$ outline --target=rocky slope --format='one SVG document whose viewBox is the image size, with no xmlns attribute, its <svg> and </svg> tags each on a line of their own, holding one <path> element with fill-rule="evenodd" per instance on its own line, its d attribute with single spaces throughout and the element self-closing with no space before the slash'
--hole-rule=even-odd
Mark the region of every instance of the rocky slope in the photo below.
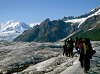
<svg viewBox="0 0 100 74">
<path fill-rule="evenodd" d="M 86 14 L 78 16 L 78 17 L 71 16 L 62 18 L 63 19 L 55 20 L 50 21 L 50 19 L 47 19 L 40 23 L 40 25 L 34 27 L 15 38 L 14 41 L 17 41 L 30 42 L 34 41 L 39 42 L 54 42 L 59 41 L 59 40 L 64 38 L 73 33 L 79 31 L 77 32 L 81 31 L 86 32 L 90 30 L 92 31 L 92 29 L 96 29 L 100 28 L 100 7 L 98 7 L 96 8 L 90 12 Z"/>
<path fill-rule="evenodd" d="M 0 42 L 0 71 L 4 73 L 8 72 L 11 73 L 9 72 L 16 74 L 84 74 L 84 69 L 80 67 L 80 64 L 78 60 L 79 56 L 75 53 L 76 51 L 75 49 L 74 51 L 75 54 L 73 58 L 69 57 L 71 58 L 62 55 L 63 50 L 62 47 L 62 43 L 38 43 L 34 42 L 30 43 L 26 42 L 11 42 L 13 43 L 7 42 Z M 91 62 L 91 68 L 88 74 L 100 74 L 100 56 L 99 58 L 100 54 L 100 41 L 93 41 L 92 44 L 93 48 L 95 49 L 97 53 L 92 57 Z"/>
<path fill-rule="evenodd" d="M 70 28 L 70 23 L 65 23 L 64 21 L 60 20 L 56 20 L 50 21 L 50 19 L 47 19 L 42 22 L 41 23 L 41 24 L 36 26 L 33 28 L 29 30 L 24 32 L 23 34 L 18 36 L 18 37 L 13 40 L 16 41 L 20 41 L 29 42 L 33 41 L 44 42 L 53 42 L 58 41 L 58 40 L 63 38 L 67 36 L 69 32 Z"/>
</svg>

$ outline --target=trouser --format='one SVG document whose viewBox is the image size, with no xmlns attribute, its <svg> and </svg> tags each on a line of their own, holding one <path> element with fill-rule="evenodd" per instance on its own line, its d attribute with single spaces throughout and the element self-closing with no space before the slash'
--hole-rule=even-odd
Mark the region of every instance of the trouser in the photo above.
<svg viewBox="0 0 100 74">
<path fill-rule="evenodd" d="M 89 71 L 90 67 L 90 60 L 89 56 L 86 56 L 85 54 L 84 61 L 84 67 L 85 71 Z"/>
<path fill-rule="evenodd" d="M 73 48 L 68 48 L 68 54 L 69 58 L 71 55 L 73 58 Z"/>
<path fill-rule="evenodd" d="M 79 60 L 82 68 L 83 68 L 83 63 L 84 59 L 83 61 L 83 55 L 80 54 L 80 56 Z"/>
</svg>

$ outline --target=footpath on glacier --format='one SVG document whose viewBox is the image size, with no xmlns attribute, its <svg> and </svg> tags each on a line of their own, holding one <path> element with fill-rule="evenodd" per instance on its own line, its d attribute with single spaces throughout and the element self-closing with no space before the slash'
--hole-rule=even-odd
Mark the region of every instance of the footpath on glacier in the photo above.
<svg viewBox="0 0 100 74">
<path fill-rule="evenodd" d="M 0 43 L 0 52 L 2 52 L 0 58 L 0 71 L 4 72 L 2 73 L 5 74 L 7 73 L 5 72 L 9 70 L 11 71 L 15 71 L 15 72 L 10 73 L 13 74 L 85 74 L 83 68 L 81 68 L 80 63 L 78 59 L 79 59 L 79 55 L 77 55 L 75 49 L 74 52 L 75 54 L 73 58 L 71 57 L 67 57 L 62 55 L 62 48 L 60 44 L 54 43 L 56 44 L 48 43 L 29 43 L 23 42 L 25 43 L 10 43 L 4 44 L 6 43 Z M 89 72 L 86 74 L 100 74 L 100 41 L 93 41 L 92 44 L 93 49 L 97 50 L 96 51 L 96 54 L 92 57 L 91 62 L 91 68 Z M 16 71 L 14 70 L 20 70 L 18 69 L 23 69 L 20 71 Z M 25 67 L 27 68 L 24 68 Z"/>
</svg>

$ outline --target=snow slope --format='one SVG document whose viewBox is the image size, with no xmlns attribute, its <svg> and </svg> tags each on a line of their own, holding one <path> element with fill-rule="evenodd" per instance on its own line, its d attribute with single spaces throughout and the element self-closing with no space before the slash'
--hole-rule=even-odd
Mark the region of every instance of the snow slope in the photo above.
<svg viewBox="0 0 100 74">
<path fill-rule="evenodd" d="M 33 27 L 40 24 L 41 23 L 32 23 L 31 22 L 30 27 Z"/>
<path fill-rule="evenodd" d="M 93 14 L 89 16 L 86 18 L 84 18 L 86 19 L 82 21 L 78 26 L 78 28 L 79 28 L 81 24 L 85 22 L 85 20 L 93 16 L 98 15 L 100 14 L 100 7 L 99 10 Z"/>
<path fill-rule="evenodd" d="M 78 19 L 74 19 L 65 21 L 67 24 L 67 22 L 76 23 L 80 23 L 85 20 L 87 19 L 85 18 L 82 18 Z"/>
<path fill-rule="evenodd" d="M 11 40 L 15 38 L 17 36 L 23 33 L 24 31 L 29 29 L 31 27 L 29 25 L 19 21 L 20 22 L 9 21 L 5 23 L 2 23 L 0 26 L 0 40 Z"/>
<path fill-rule="evenodd" d="M 8 22 L 1 24 L 1 30 L 4 32 L 13 32 L 11 31 L 15 32 L 16 32 L 16 31 L 21 33 L 26 30 L 30 28 L 30 26 L 29 25 L 19 21 L 20 22 L 9 21 Z"/>
<path fill-rule="evenodd" d="M 92 14 L 87 17 L 83 18 L 75 19 L 65 21 L 66 23 L 69 22 L 74 23 L 78 23 L 79 24 L 78 27 L 79 28 L 81 24 L 85 22 L 85 20 L 86 20 L 91 17 L 97 15 L 99 15 L 100 13 L 100 8 L 98 7 L 97 9 L 99 10 L 97 11 L 96 12 Z M 94 9 L 92 10 L 90 11 L 92 12 L 96 10 Z"/>
<path fill-rule="evenodd" d="M 3 23 L 0 24 L 0 40 L 9 40 L 7 41 L 12 40 L 15 38 L 19 35 L 21 34 L 26 30 L 30 29 L 30 28 L 40 24 L 41 23 L 35 23 L 27 24 L 23 22 L 18 21 L 20 22 L 16 22 L 12 20 L 13 21 L 10 21 Z"/>
</svg>

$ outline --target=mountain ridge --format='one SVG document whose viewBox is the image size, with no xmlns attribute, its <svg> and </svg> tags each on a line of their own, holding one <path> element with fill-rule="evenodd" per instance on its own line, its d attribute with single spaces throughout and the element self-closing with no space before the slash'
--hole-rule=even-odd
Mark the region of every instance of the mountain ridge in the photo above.
<svg viewBox="0 0 100 74">
<path fill-rule="evenodd" d="M 13 39 L 24 32 L 24 31 L 29 29 L 31 27 L 27 24 L 25 23 L 18 21 L 20 22 L 9 21 L 5 23 L 2 23 L 0 26 L 0 40 L 8 40 L 8 41 Z"/>
<path fill-rule="evenodd" d="M 28 32 L 28 31 L 25 30 L 29 30 L 29 31 L 31 30 L 31 32 L 30 35 L 26 36 L 28 38 L 25 40 L 25 37 L 22 37 L 22 38 L 18 39 L 18 41 L 21 41 L 21 39 L 22 39 L 23 42 L 24 40 L 26 41 L 28 41 L 29 38 L 29 41 L 39 41 L 39 42 L 46 42 L 46 41 L 49 42 L 50 41 L 51 42 L 57 41 L 62 38 L 66 36 L 64 34 L 66 34 L 67 37 L 68 35 L 72 34 L 73 32 L 76 32 L 76 31 L 81 31 L 81 30 L 88 31 L 88 30 L 95 29 L 95 28 L 99 28 L 100 27 L 99 24 L 100 22 L 99 19 L 100 19 L 100 7 L 98 7 L 92 10 L 89 13 L 86 13 L 84 15 L 81 15 L 76 17 L 75 16 L 68 16 L 68 17 L 64 17 L 62 19 L 58 19 L 58 20 L 52 20 L 52 21 L 48 18 L 43 21 L 43 22 L 40 23 L 32 23 L 32 24 L 27 24 L 19 21 L 19 22 L 10 21 L 0 25 L 0 40 L 9 40 L 10 39 L 10 40 L 13 40 L 14 39 L 14 41 L 17 41 L 17 38 L 20 37 L 22 35 L 22 36 L 25 36 L 25 33 Z M 63 28 L 62 29 L 65 27 L 63 25 L 65 23 L 70 25 L 68 27 L 66 26 L 66 30 L 64 31 L 64 34 L 62 34 L 63 33 L 63 30 L 62 33 L 59 31 L 59 33 L 61 33 L 58 35 L 57 31 L 55 32 L 55 29 L 60 28 L 60 27 L 63 26 Z M 62 21 L 63 23 L 61 26 L 59 26 L 60 25 L 60 22 L 59 21 Z M 62 37 L 60 38 L 59 36 L 60 36 L 60 34 L 61 34 Z M 36 27 L 34 27 L 38 25 L 39 28 Z M 32 31 L 32 29 L 35 29 L 35 30 Z M 57 27 L 57 24 L 59 24 Z M 31 37 L 28 37 L 28 36 L 31 36 Z M 33 34 L 32 36 L 31 33 Z M 44 28 L 44 26 L 46 27 Z M 47 29 L 49 29 L 48 31 Z M 32 32 L 34 32 L 34 34 Z M 22 38 L 24 38 L 23 40 Z M 43 24 L 46 24 L 46 25 Z M 54 34 L 53 31 L 54 31 Z M 55 22 L 57 22 L 55 23 Z M 41 26 L 41 25 L 43 25 Z M 36 30 L 36 29 L 38 29 Z M 38 32 L 38 31 L 40 31 Z M 45 31 L 43 32 L 43 31 Z M 65 32 L 66 31 L 66 33 Z M 49 32 L 51 32 L 49 33 Z M 92 22 L 91 22 L 92 21 Z M 53 24 L 53 25 L 52 25 Z M 55 25 L 55 26 L 54 26 Z M 53 28 L 54 27 L 54 28 Z M 43 29 L 44 28 L 44 29 Z M 54 30 L 53 29 L 54 29 Z M 24 31 L 25 31 L 25 32 Z M 34 31 L 35 31 L 35 32 Z M 35 33 L 36 32 L 36 33 Z M 56 34 L 57 34 L 57 35 Z M 58 37 L 57 36 L 58 36 Z M 32 39 L 33 38 L 33 39 Z M 53 39 L 54 38 L 54 39 Z"/>
<path fill-rule="evenodd" d="M 14 39 L 25 31 L 31 29 L 29 28 L 33 28 L 35 26 L 41 24 L 39 23 L 35 23 L 27 24 L 23 22 L 19 21 L 18 22 L 16 21 L 10 20 L 12 21 L 10 21 L 3 23 L 0 24 L 0 42 L 2 40 L 6 41 L 4 40 L 9 41 L 13 41 L 13 39 Z"/>
<path fill-rule="evenodd" d="M 42 22 L 41 22 L 39 26 L 38 26 L 39 28 L 37 29 L 38 31 L 36 32 L 36 28 L 35 27 L 32 29 L 35 29 L 35 31 L 33 31 L 33 33 L 32 32 L 29 31 L 31 30 L 26 31 L 24 34 L 24 36 L 22 35 L 19 36 L 14 39 L 14 41 L 22 41 L 29 42 L 27 41 L 31 42 L 29 41 L 44 42 L 55 42 L 66 37 L 74 32 L 81 31 L 81 30 L 83 31 L 87 31 L 89 30 L 98 28 L 98 27 L 100 23 L 99 24 L 100 20 L 99 22 L 100 18 L 100 7 L 98 7 L 94 9 L 90 12 L 84 15 L 79 16 L 77 17 L 71 16 L 62 18 L 62 19 L 50 21 L 50 19 L 48 18 Z M 64 25 L 64 21 L 66 25 L 67 25 L 69 26 L 64 26 Z M 31 35 L 31 33 L 33 34 L 34 33 L 34 35 L 32 36 L 29 35 Z M 33 38 L 33 40 L 29 40 L 31 39 Z M 30 36 L 30 37 L 28 37 L 26 36 Z M 62 30 L 64 31 L 59 31 Z M 61 23 L 62 21 L 63 23 Z M 61 28 L 63 29 L 60 29 Z M 35 36 L 36 35 L 38 36 Z"/>
<path fill-rule="evenodd" d="M 42 40 L 41 43 L 42 41 L 46 41 L 49 42 L 49 41 L 53 41 L 53 42 L 59 39 L 59 38 L 63 38 L 64 35 L 66 36 L 67 35 L 67 32 L 66 32 L 66 27 L 69 27 L 68 30 L 69 30 L 70 26 L 68 23 L 66 23 L 60 20 L 53 20 L 53 21 L 50 21 L 49 19 L 44 20 L 43 22 L 42 21 L 41 24 L 34 27 L 33 29 L 31 29 L 23 33 L 24 34 L 24 36 L 22 35 L 19 36 L 20 38 L 18 39 L 21 40 L 22 39 L 22 42 L 23 40 L 25 41 L 25 40 L 29 40 L 30 41 L 28 37 L 29 35 L 32 35 L 33 37 L 32 38 L 34 41 L 38 41 L 39 40 L 40 41 L 41 39 L 44 39 Z M 61 33 L 64 32 L 64 35 L 62 33 L 61 36 L 59 36 L 59 33 Z M 27 36 L 27 39 L 24 40 L 24 36 Z M 62 27 L 62 24 L 63 24 L 63 26 L 65 26 L 65 28 Z M 34 36 L 36 36 L 37 35 L 37 37 L 35 39 Z M 52 36 L 50 36 L 52 34 Z M 21 37 L 23 37 L 23 39 Z M 31 31 L 33 31 L 31 32 Z M 16 38 L 15 39 L 16 40 Z M 53 40 L 55 40 L 53 41 Z M 32 35 L 33 34 L 33 35 Z M 21 36 L 21 37 L 20 37 Z M 31 39 L 31 38 L 30 38 Z"/>
</svg>

